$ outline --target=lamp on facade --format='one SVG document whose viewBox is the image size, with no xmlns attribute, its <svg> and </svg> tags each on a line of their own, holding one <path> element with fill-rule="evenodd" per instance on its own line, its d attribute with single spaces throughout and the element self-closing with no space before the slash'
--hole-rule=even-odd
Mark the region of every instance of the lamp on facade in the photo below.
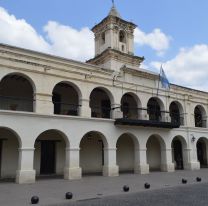
<svg viewBox="0 0 208 206">
<path fill-rule="evenodd" d="M 191 141 L 194 142 L 195 142 L 196 139 L 194 135 L 192 133 L 191 136 Z"/>
</svg>

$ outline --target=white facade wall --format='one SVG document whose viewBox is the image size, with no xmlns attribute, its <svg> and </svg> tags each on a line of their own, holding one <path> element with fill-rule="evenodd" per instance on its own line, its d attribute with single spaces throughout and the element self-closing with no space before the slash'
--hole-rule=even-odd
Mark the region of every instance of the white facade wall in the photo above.
<svg viewBox="0 0 208 206">
<path fill-rule="evenodd" d="M 40 167 L 40 145 L 35 145 L 35 141 L 40 134 L 48 130 L 55 130 L 60 132 L 61 136 L 57 137 L 62 141 L 57 143 L 56 148 L 56 174 L 64 174 L 65 179 L 75 179 L 80 178 L 82 173 L 93 172 L 103 172 L 104 175 L 113 176 L 118 175 L 118 171 L 131 170 L 141 173 L 147 173 L 149 169 L 158 169 L 160 163 L 162 171 L 173 171 L 173 166 L 172 149 L 171 144 L 174 137 L 181 136 L 187 147 L 183 147 L 184 165 L 185 169 L 199 169 L 199 164 L 197 157 L 196 142 L 200 137 L 208 138 L 208 128 L 195 128 L 194 117 L 194 108 L 198 105 L 204 108 L 204 113 L 207 114 L 208 108 L 207 100 L 208 94 L 204 92 L 197 91 L 172 85 L 170 91 L 168 92 L 160 88 L 158 97 L 157 95 L 157 87 L 158 77 L 150 73 L 138 70 L 122 70 L 115 80 L 113 71 L 105 70 L 95 66 L 90 65 L 24 50 L 7 46 L 0 45 L 0 79 L 4 78 L 6 75 L 14 73 L 26 77 L 31 83 L 33 87 L 34 97 L 35 101 L 34 106 L 34 112 L 7 111 L 3 110 L 0 111 L 0 128 L 10 128 L 16 135 L 8 136 L 1 132 L 0 139 L 4 139 L 6 136 L 7 141 L 3 141 L 1 172 L 1 177 L 14 177 L 16 174 L 16 181 L 20 183 L 34 182 L 35 175 L 39 175 Z M 114 119 L 91 118 L 90 99 L 90 95 L 93 89 L 102 87 L 107 92 L 110 98 L 112 107 L 120 106 L 122 97 L 126 93 L 133 93 L 138 99 L 138 104 L 143 108 L 147 107 L 148 100 L 152 97 L 157 97 L 159 100 L 161 108 L 168 112 L 171 101 L 176 101 L 180 103 L 184 118 L 184 125 L 177 129 L 152 128 L 124 126 L 114 126 Z M 78 92 L 80 108 L 79 116 L 55 115 L 53 113 L 52 93 L 55 86 L 60 82 L 69 82 L 76 86 Z M 99 137 L 94 137 L 91 143 L 85 142 L 83 149 L 80 145 L 82 138 L 91 131 L 97 132 L 97 134 L 102 134 L 104 140 L 104 164 L 101 160 L 102 154 L 102 148 L 95 143 Z M 147 140 L 153 135 L 157 135 L 164 143 L 163 147 L 159 147 L 154 138 L 147 146 Z M 122 134 L 130 134 L 135 137 L 134 141 L 127 135 L 126 139 L 118 140 Z M 142 119 L 148 120 L 148 115 L 145 109 L 142 113 Z M 74 94 L 69 98 L 74 101 Z M 114 117 L 114 112 L 112 109 L 112 117 Z M 169 118 L 166 113 L 165 119 Z M 99 100 L 99 95 L 95 100 Z"/>
</svg>

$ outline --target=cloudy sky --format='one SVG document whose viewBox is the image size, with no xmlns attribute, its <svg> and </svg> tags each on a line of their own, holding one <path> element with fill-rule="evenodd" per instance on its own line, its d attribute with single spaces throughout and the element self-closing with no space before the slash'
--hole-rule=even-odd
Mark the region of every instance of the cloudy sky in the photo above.
<svg viewBox="0 0 208 206">
<path fill-rule="evenodd" d="M 207 25 L 208 13 L 208 0 L 202 0 L 198 1 L 192 0 L 176 0 L 172 1 L 164 0 L 115 0 L 117 9 L 125 20 L 132 21 L 138 26 L 135 31 L 135 55 L 144 56 L 145 60 L 143 67 L 153 71 L 158 72 L 161 64 L 162 64 L 168 78 L 172 83 L 202 90 L 208 91 L 208 29 Z M 4 43 L 31 49 L 82 61 L 84 61 L 94 56 L 94 38 L 90 28 L 107 16 L 112 4 L 110 0 L 77 0 L 75 1 L 69 0 L 0 0 L 0 43 Z"/>
</svg>

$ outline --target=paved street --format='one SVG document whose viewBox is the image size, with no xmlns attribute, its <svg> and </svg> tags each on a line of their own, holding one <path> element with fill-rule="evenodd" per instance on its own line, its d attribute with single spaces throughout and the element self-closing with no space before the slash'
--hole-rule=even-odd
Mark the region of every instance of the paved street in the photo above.
<svg viewBox="0 0 208 206">
<path fill-rule="evenodd" d="M 147 175 L 126 174 L 122 174 L 118 177 L 113 177 L 91 176 L 84 177 L 80 180 L 68 181 L 61 179 L 49 179 L 39 180 L 34 184 L 20 185 L 13 183 L 0 183 L 0 206 L 23 206 L 30 205 L 30 198 L 34 195 L 38 195 L 40 199 L 40 205 L 73 205 L 133 205 L 132 200 L 136 205 L 151 205 L 151 200 L 156 205 L 164 206 L 167 200 L 173 203 L 167 203 L 170 206 L 174 204 L 178 206 L 177 201 L 186 201 L 191 200 L 191 204 L 187 203 L 189 205 L 194 205 L 194 199 L 197 204 L 204 201 L 208 202 L 206 195 L 208 194 L 208 169 L 202 169 L 198 171 L 177 171 L 173 173 L 159 172 L 154 172 Z M 72 200 L 65 200 L 65 193 L 68 191 L 73 193 L 74 196 Z M 127 184 L 130 188 L 130 192 L 127 194 L 122 191 L 122 187 Z M 151 186 L 150 190 L 146 191 L 144 188 L 144 182 L 149 182 Z M 188 181 L 187 185 L 181 185 L 181 179 L 186 177 Z M 195 178 L 198 176 L 202 178 L 202 183 L 196 183 Z M 86 201 L 86 199 L 94 199 L 97 198 L 101 198 L 101 199 L 90 201 Z M 126 197 L 128 198 L 128 202 L 126 202 Z M 141 203 L 135 203 L 135 202 L 141 201 Z M 177 189 L 172 188 L 177 186 Z M 157 190 L 162 188 L 162 191 Z M 163 203 L 160 202 L 162 199 Z M 139 192 L 139 194 L 134 194 Z"/>
<path fill-rule="evenodd" d="M 208 205 L 208 183 L 193 185 L 189 185 L 171 188 L 161 189 L 143 192 L 130 194 L 126 194 L 114 196 L 91 200 L 85 201 L 79 201 L 69 204 L 63 204 L 58 206 L 203 206 Z"/>
</svg>

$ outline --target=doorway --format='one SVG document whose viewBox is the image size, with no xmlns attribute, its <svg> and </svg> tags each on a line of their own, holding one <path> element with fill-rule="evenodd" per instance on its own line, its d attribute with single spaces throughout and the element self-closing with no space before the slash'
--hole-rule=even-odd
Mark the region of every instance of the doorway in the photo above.
<svg viewBox="0 0 208 206">
<path fill-rule="evenodd" d="M 42 175 L 46 175 L 55 174 L 55 156 L 56 152 L 55 149 L 56 143 L 57 142 L 48 140 L 44 140 L 42 141 L 41 142 L 41 157 L 40 174 Z"/>
<path fill-rule="evenodd" d="M 200 164 L 200 167 L 203 168 L 207 167 L 207 154 L 206 147 L 206 143 L 202 138 L 198 140 L 197 145 L 197 154 L 198 160 Z"/>
<path fill-rule="evenodd" d="M 173 140 L 172 146 L 173 150 L 175 165 L 175 169 L 178 170 L 182 170 L 184 169 L 183 160 L 182 145 L 181 141 L 178 139 L 174 139 L 176 140 Z"/>
</svg>

